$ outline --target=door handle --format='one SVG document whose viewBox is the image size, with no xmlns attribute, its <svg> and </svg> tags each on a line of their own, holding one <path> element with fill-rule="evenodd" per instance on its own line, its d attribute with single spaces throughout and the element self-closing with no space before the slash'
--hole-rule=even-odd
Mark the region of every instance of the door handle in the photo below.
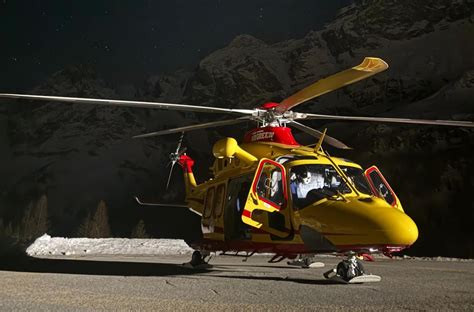
<svg viewBox="0 0 474 312">
<path fill-rule="evenodd" d="M 258 198 L 256 194 L 252 192 L 251 191 L 250 195 L 252 199 L 254 204 L 257 205 L 258 203 Z"/>
</svg>

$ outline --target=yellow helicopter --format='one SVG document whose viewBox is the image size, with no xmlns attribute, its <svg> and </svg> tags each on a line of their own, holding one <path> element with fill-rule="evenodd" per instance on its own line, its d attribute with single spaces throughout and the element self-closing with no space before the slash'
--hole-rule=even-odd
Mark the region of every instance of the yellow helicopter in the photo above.
<svg viewBox="0 0 474 312">
<path fill-rule="evenodd" d="M 246 133 L 240 145 L 234 138 L 224 138 L 215 143 L 212 150 L 215 160 L 212 168 L 213 178 L 198 184 L 193 173 L 194 160 L 181 150 L 182 135 L 175 153 L 171 154 L 172 165 L 177 163 L 183 168 L 186 191 L 185 206 L 201 216 L 202 237 L 187 243 L 196 250 L 189 264 L 190 267 L 203 267 L 210 252 L 245 252 L 247 257 L 255 253 L 274 253 L 271 262 L 297 258 L 303 264 L 310 265 L 310 256 L 319 253 L 337 253 L 350 255 L 333 270 L 326 272 L 324 276 L 346 282 L 372 282 L 381 280 L 378 276 L 365 274 L 357 255 L 377 253 L 391 254 L 411 246 L 418 239 L 418 229 L 413 220 L 404 212 L 401 202 L 378 168 L 374 166 L 364 170 L 361 166 L 349 160 L 331 156 L 323 148 L 323 143 L 342 149 L 349 149 L 347 145 L 329 135 L 302 124 L 297 120 L 327 120 L 364 121 L 474 127 L 474 122 L 449 120 L 430 120 L 327 115 L 295 112 L 290 110 L 304 102 L 342 87 L 372 76 L 388 68 L 387 63 L 380 58 L 366 57 L 361 64 L 318 81 L 278 103 L 267 103 L 255 109 L 233 109 L 166 103 L 16 94 L 0 94 L 0 98 L 8 98 L 162 109 L 238 115 L 236 118 L 169 129 L 135 136 L 135 138 L 143 138 L 252 121 L 256 121 L 259 125 Z M 294 139 L 290 126 L 318 138 L 315 145 L 303 146 Z M 136 198 L 138 203 L 144 205 L 161 205 L 143 202 Z"/>
</svg>

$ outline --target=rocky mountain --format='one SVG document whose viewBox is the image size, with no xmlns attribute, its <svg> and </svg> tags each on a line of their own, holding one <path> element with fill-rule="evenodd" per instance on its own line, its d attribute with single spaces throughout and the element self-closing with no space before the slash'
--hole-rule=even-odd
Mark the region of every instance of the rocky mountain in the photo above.
<svg viewBox="0 0 474 312">
<path fill-rule="evenodd" d="M 149 77 L 142 86 L 135 88 L 114 87 L 101 80 L 91 67 L 73 66 L 57 73 L 33 92 L 43 94 L 152 100 L 212 106 L 251 108 L 269 101 L 278 101 L 316 80 L 361 62 L 364 56 L 379 56 L 390 64 L 389 70 L 372 78 L 301 105 L 298 110 L 303 112 L 447 119 L 474 120 L 474 41 L 474 2 L 470 0 L 443 1 L 368 1 L 357 1 L 340 11 L 338 16 L 321 30 L 311 32 L 302 38 L 270 44 L 248 35 L 239 35 L 227 46 L 208 55 L 193 70 Z M 48 193 L 53 230 L 65 235 L 70 234 L 89 208 L 95 207 L 100 199 L 106 200 L 110 210 L 112 229 L 118 235 L 125 235 L 138 219 L 137 208 L 130 199 L 132 195 L 141 194 L 149 198 L 179 202 L 179 173 L 170 191 L 165 191 L 167 154 L 174 148 L 175 137 L 140 140 L 128 139 L 135 134 L 224 117 L 139 109 L 78 105 L 26 103 L 1 103 L 0 131 L 0 175 L 5 178 L 0 181 L 0 219 L 14 220 L 25 203 L 41 193 Z M 407 213 L 413 216 L 420 229 L 420 239 L 410 252 L 422 255 L 474 256 L 472 239 L 474 233 L 470 223 L 474 218 L 474 206 L 468 195 L 474 188 L 474 134 L 472 130 L 425 126 L 391 125 L 363 123 L 336 123 L 310 122 L 311 126 L 318 128 L 328 127 L 330 134 L 355 148 L 350 152 L 333 152 L 353 159 L 366 166 L 378 164 L 401 199 Z M 200 179 L 208 175 L 212 142 L 224 135 L 241 136 L 243 129 L 235 127 L 188 133 L 186 140 L 191 155 L 197 158 Z M 187 234 L 182 225 L 196 224 L 196 219 L 180 225 L 181 230 L 169 225 L 165 217 L 171 212 L 154 212 L 159 236 L 177 236 Z M 188 220 L 190 216 L 176 212 L 170 213 Z M 303 143 L 311 143 L 311 138 L 299 136 Z"/>
</svg>

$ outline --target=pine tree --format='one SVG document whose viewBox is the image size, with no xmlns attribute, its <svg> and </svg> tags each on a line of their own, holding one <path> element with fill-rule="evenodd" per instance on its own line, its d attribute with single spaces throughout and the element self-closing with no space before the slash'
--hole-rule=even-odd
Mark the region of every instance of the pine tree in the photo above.
<svg viewBox="0 0 474 312">
<path fill-rule="evenodd" d="M 131 236 L 133 238 L 143 238 L 141 239 L 149 238 L 149 236 L 146 232 L 146 229 L 145 224 L 143 220 L 140 220 L 136 226 L 132 229 Z"/>
<path fill-rule="evenodd" d="M 107 207 L 104 201 L 102 199 L 98 205 L 96 212 L 93 217 L 91 221 L 91 237 L 95 238 L 106 237 L 111 237 L 111 232 L 110 227 L 108 219 Z"/>
<path fill-rule="evenodd" d="M 4 232 L 6 237 L 13 237 L 17 239 L 19 238 L 19 228 L 17 227 L 15 227 L 15 232 L 13 229 L 11 221 L 6 227 Z"/>
<path fill-rule="evenodd" d="M 89 213 L 86 218 L 83 222 L 78 228 L 77 235 L 81 237 L 96 238 L 105 238 L 111 236 L 111 231 L 108 219 L 107 208 L 105 203 L 102 199 L 99 203 L 94 215 L 92 217 Z"/>
<path fill-rule="evenodd" d="M 80 225 L 77 231 L 76 235 L 79 237 L 89 237 L 90 228 L 91 216 L 89 212 L 86 217 Z"/>
<path fill-rule="evenodd" d="M 37 222 L 36 223 L 36 233 L 34 233 L 34 236 L 37 237 L 46 233 L 48 232 L 49 226 L 48 218 L 47 197 L 46 195 L 42 195 L 38 202 L 37 201 L 36 210 L 37 215 L 36 218 Z"/>
<path fill-rule="evenodd" d="M 11 222 L 6 225 L 5 224 L 3 220 L 4 219 L 0 219 L 0 237 L 11 237 L 13 233 L 12 226 Z"/>
<path fill-rule="evenodd" d="M 30 202 L 26 211 L 18 228 L 17 228 L 19 239 L 22 241 L 27 241 L 32 240 L 42 235 L 48 231 L 48 220 L 47 203 L 47 199 L 46 195 L 42 195 L 36 203 Z"/>
</svg>

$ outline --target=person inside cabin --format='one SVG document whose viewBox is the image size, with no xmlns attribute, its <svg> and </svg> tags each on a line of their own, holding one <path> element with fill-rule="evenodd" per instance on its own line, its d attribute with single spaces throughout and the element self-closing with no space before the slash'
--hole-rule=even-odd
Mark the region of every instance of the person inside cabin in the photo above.
<svg viewBox="0 0 474 312">
<path fill-rule="evenodd" d="M 290 176 L 290 188 L 294 205 L 293 205 L 296 209 L 300 209 L 311 203 L 314 199 L 314 193 L 321 190 L 325 187 L 325 180 L 324 176 L 322 172 L 312 172 L 308 170 L 302 170 L 300 171 L 292 172 Z"/>
<path fill-rule="evenodd" d="M 269 199 L 273 202 L 281 206 L 283 204 L 283 200 L 282 179 L 281 171 L 277 170 L 275 170 L 271 173 L 270 194 Z"/>
<path fill-rule="evenodd" d="M 324 176 L 320 173 L 310 172 L 308 171 L 301 174 L 297 179 L 295 188 L 297 197 L 301 199 L 306 198 L 308 193 L 312 190 L 317 189 L 322 189 L 324 186 Z"/>
<path fill-rule="evenodd" d="M 259 197 L 270 201 L 274 203 L 279 206 L 283 205 L 284 198 L 283 187 L 282 174 L 281 170 L 273 166 L 267 166 L 262 172 L 257 183 L 256 192 Z"/>
</svg>

